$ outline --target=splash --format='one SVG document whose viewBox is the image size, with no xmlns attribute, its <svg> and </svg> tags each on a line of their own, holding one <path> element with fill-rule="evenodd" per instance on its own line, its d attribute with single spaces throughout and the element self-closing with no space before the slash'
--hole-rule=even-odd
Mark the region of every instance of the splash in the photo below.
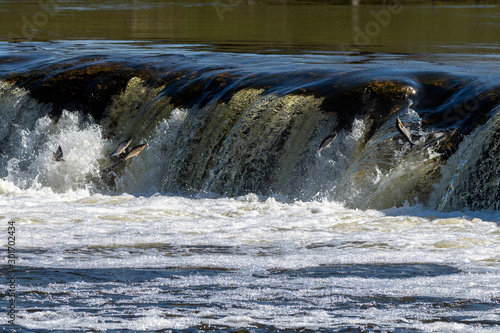
<svg viewBox="0 0 500 333">
<path fill-rule="evenodd" d="M 33 78 L 22 88 L 15 84 L 2 82 L 0 88 L 1 118 L 1 179 L 21 189 L 49 189 L 57 193 L 84 189 L 93 193 L 151 195 L 159 192 L 180 194 L 205 193 L 234 197 L 251 193 L 279 198 L 284 201 L 334 200 L 353 208 L 380 209 L 420 204 L 438 209 L 498 209 L 496 168 L 493 162 L 497 155 L 496 114 L 500 100 L 496 83 L 439 73 L 392 73 L 381 75 L 380 71 L 365 71 L 349 73 L 311 73 L 293 72 L 279 77 L 274 74 L 257 74 L 231 69 L 189 66 L 159 68 L 159 73 L 148 71 L 142 66 L 127 69 L 127 65 L 85 60 L 58 72 L 57 80 L 47 81 L 42 77 L 54 69 L 46 67 L 38 77 L 29 72 L 11 80 Z M 141 154 L 114 167 L 108 154 L 127 137 L 132 137 L 132 145 L 147 144 Z M 416 144 L 411 148 L 394 126 L 397 117 L 409 128 Z M 322 140 L 334 132 L 338 133 L 336 140 L 319 157 L 317 149 Z M 43 93 L 47 90 L 64 92 L 65 97 L 47 104 Z M 59 163 L 52 161 L 52 154 L 61 144 L 66 162 Z M 474 96 L 474 110 L 464 113 L 460 108 Z M 74 76 L 83 75 L 81 82 L 71 81 L 71 89 L 63 89 Z M 118 69 L 117 84 L 106 88 Z M 97 96 L 86 104 L 84 100 L 87 95 Z M 481 176 L 474 173 L 479 167 Z"/>
<path fill-rule="evenodd" d="M 113 189 L 114 193 L 123 193 L 125 192 L 139 194 L 148 195 L 160 192 L 162 185 L 162 179 L 171 167 L 171 163 L 172 157 L 177 149 L 176 143 L 179 130 L 184 124 L 187 114 L 187 110 L 176 108 L 170 114 L 170 118 L 161 120 L 145 140 L 147 146 L 138 158 L 133 158 L 126 164 L 124 169 L 118 176 L 115 181 L 115 185 Z"/>
<path fill-rule="evenodd" d="M 104 138 L 98 125 L 92 123 L 92 119 L 87 119 L 81 114 L 65 111 L 57 121 L 46 115 L 37 120 L 32 130 L 26 129 L 19 131 L 16 135 L 11 137 L 10 148 L 12 154 L 6 165 L 7 174 L 6 179 L 22 189 L 34 188 L 38 189 L 46 187 L 51 189 L 55 192 L 65 192 L 89 187 L 89 179 L 98 175 L 100 162 L 108 144 Z M 56 162 L 51 158 L 59 145 L 63 148 L 65 162 Z"/>
</svg>

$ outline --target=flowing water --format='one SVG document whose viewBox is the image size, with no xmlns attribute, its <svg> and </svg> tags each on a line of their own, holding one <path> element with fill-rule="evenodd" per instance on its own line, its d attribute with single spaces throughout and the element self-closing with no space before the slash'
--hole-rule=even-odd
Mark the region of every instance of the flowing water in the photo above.
<svg viewBox="0 0 500 333">
<path fill-rule="evenodd" d="M 360 1 L 300 2 L 244 1 L 229 2 L 95 1 L 3 2 L 0 43 L 0 215 L 3 233 L 0 283 L 3 332 L 497 332 L 500 327 L 500 170 L 498 164 L 500 133 L 500 79 L 498 45 L 500 6 L 491 0 L 483 3 L 457 2 L 452 5 L 433 2 Z M 109 156 L 118 144 L 131 137 L 131 146 L 147 145 L 138 155 L 123 161 Z M 395 128 L 398 117 L 409 130 L 414 146 Z M 318 154 L 322 140 L 336 132 L 337 138 Z M 64 161 L 53 161 L 53 154 L 61 145 Z"/>
</svg>

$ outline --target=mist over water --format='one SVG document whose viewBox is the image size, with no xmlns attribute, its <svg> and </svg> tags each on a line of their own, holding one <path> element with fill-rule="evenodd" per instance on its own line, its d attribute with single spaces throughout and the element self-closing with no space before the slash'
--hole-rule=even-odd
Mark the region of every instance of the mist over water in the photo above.
<svg viewBox="0 0 500 333">
<path fill-rule="evenodd" d="M 204 1 L 172 2 L 149 1 L 85 3 L 70 1 L 0 3 L 0 11 L 10 13 L 0 24 L 0 50 L 0 217 L 3 233 L 0 290 L 16 293 L 0 298 L 2 310 L 15 304 L 15 323 L 1 313 L 0 326 L 6 332 L 251 332 L 497 332 L 499 327 L 500 227 L 498 184 L 498 144 L 500 93 L 497 50 L 498 6 L 495 2 L 449 4 L 369 1 L 291 2 L 245 1 L 229 3 Z M 130 137 L 130 147 L 146 144 L 138 155 L 123 161 L 109 156 L 117 145 Z M 409 129 L 413 147 L 396 128 L 397 118 Z M 334 133 L 338 134 L 330 146 L 318 153 L 321 142 Z M 61 145 L 64 162 L 52 160 Z M 15 248 L 14 271 L 7 260 Z"/>
</svg>

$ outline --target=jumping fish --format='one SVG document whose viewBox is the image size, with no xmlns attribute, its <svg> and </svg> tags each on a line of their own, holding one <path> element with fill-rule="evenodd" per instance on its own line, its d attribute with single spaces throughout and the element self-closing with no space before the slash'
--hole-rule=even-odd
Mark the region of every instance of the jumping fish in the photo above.
<svg viewBox="0 0 500 333">
<path fill-rule="evenodd" d="M 397 118 L 396 121 L 396 126 L 397 130 L 401 133 L 410 144 L 410 146 L 413 146 L 414 144 L 412 140 L 411 135 L 409 131 L 409 128 L 404 127 L 403 123 L 401 122 L 399 118 Z"/>
<path fill-rule="evenodd" d="M 321 155 L 321 152 L 327 148 L 330 147 L 331 143 L 336 139 L 337 135 L 337 133 L 336 132 L 331 135 L 327 136 L 321 143 L 317 151 L 318 154 Z"/>
<path fill-rule="evenodd" d="M 66 161 L 63 158 L 63 152 L 61 147 L 59 144 L 57 151 L 53 153 L 53 160 L 55 161 L 62 162 Z"/>
<path fill-rule="evenodd" d="M 146 144 L 142 144 L 134 147 L 129 151 L 126 154 L 123 158 L 124 161 L 128 159 L 136 156 L 145 148 Z"/>
<path fill-rule="evenodd" d="M 450 129 L 452 130 L 448 130 L 447 132 L 440 136 L 424 144 L 421 148 L 425 148 L 437 142 L 445 137 L 450 136 L 451 136 L 455 133 L 457 129 Z"/>
<path fill-rule="evenodd" d="M 118 156 L 123 153 L 126 152 L 127 147 L 129 146 L 132 140 L 133 139 L 129 138 L 128 139 L 120 143 L 116 148 L 110 155 L 110 157 L 113 157 Z"/>
</svg>

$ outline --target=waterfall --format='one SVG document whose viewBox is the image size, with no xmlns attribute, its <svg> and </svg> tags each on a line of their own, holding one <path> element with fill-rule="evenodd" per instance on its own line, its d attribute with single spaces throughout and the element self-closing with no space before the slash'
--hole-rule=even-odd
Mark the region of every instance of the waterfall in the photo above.
<svg viewBox="0 0 500 333">
<path fill-rule="evenodd" d="M 56 192 L 82 189 L 97 192 L 149 195 L 155 193 L 208 193 L 231 196 L 253 193 L 275 196 L 284 200 L 336 200 L 352 207 L 381 209 L 396 206 L 420 204 L 443 210 L 470 209 L 498 209 L 499 201 L 496 159 L 498 155 L 498 118 L 500 88 L 497 84 L 440 73 L 399 73 L 393 77 L 378 77 L 378 72 L 334 73 L 292 73 L 279 82 L 274 74 L 268 76 L 220 70 L 183 68 L 173 72 L 170 68 L 154 73 L 143 66 L 129 67 L 120 63 L 120 73 L 112 66 L 91 62 L 85 65 L 88 75 L 82 74 L 81 64 L 55 71 L 58 79 L 49 78 L 50 68 L 7 77 L 0 81 L 0 152 L 1 178 L 21 189 L 49 189 Z M 129 136 L 135 144 L 146 144 L 146 148 L 138 156 L 117 165 L 108 156 L 115 146 Z M 395 128 L 397 117 L 408 127 L 415 143 L 413 148 Z M 319 155 L 316 150 L 323 139 L 336 131 L 338 137 Z M 53 162 L 52 154 L 61 144 L 66 162 Z M 86 103 L 82 92 L 87 96 L 95 96 Z M 77 69 L 80 77 L 75 79 Z"/>
</svg>

